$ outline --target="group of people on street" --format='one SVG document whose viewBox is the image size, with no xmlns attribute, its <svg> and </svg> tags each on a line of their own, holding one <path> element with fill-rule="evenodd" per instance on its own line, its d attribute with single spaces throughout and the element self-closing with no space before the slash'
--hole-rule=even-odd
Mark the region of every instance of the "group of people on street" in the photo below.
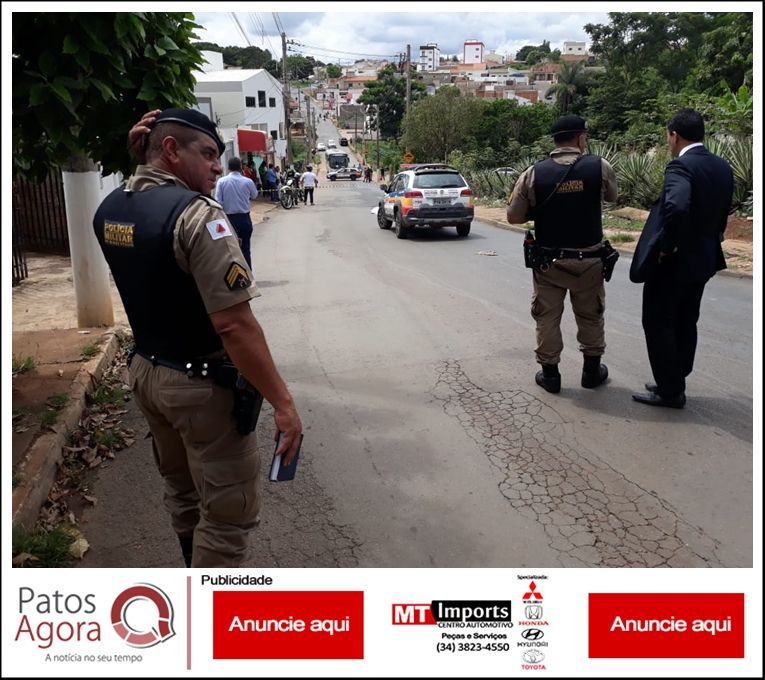
<svg viewBox="0 0 765 680">
<path fill-rule="evenodd" d="M 110 193 L 97 209 L 93 226 L 123 302 L 136 342 L 129 364 L 130 386 L 150 429 L 155 458 L 165 486 L 164 500 L 187 567 L 236 567 L 247 559 L 251 530 L 258 524 L 260 467 L 254 432 L 257 415 L 242 396 L 256 391 L 273 406 L 276 431 L 281 434 L 277 452 L 288 466 L 299 446 L 303 426 L 294 401 L 273 360 L 263 331 L 249 304 L 259 294 L 253 279 L 249 241 L 252 231 L 248 208 L 259 192 L 237 157 L 228 161 L 229 174 L 217 181 L 225 148 L 213 123 L 202 113 L 189 109 L 169 109 L 147 113 L 129 132 L 128 140 L 140 165 L 123 186 Z M 575 314 L 583 363 L 581 386 L 592 389 L 607 382 L 609 373 L 601 358 L 606 348 L 604 324 L 605 288 L 611 251 L 603 240 L 600 202 L 617 200 L 615 170 L 602 158 L 585 154 L 587 131 L 584 119 L 566 114 L 552 125 L 555 151 L 520 175 L 507 205 L 507 220 L 513 224 L 534 220 L 532 316 L 536 322 L 537 384 L 552 394 L 561 391 L 560 357 L 563 349 L 560 323 L 567 291 Z M 707 280 L 726 265 L 720 245 L 732 199 L 733 178 L 729 165 L 703 147 L 704 124 L 699 112 L 683 108 L 668 123 L 667 139 L 674 158 L 666 170 L 663 192 L 639 241 L 630 276 L 644 283 L 642 319 L 654 381 L 632 397 L 643 404 L 680 408 L 685 405 L 685 381 L 693 368 L 700 303 Z M 300 179 L 312 204 L 317 179 L 310 165 Z M 268 165 L 266 191 L 278 188 L 278 168 Z"/>
<path fill-rule="evenodd" d="M 557 119 L 550 130 L 556 146 L 549 158 L 532 165 L 518 179 L 507 205 L 507 219 L 512 225 L 534 220 L 534 237 L 529 239 L 527 265 L 533 269 L 532 316 L 536 323 L 536 358 L 541 368 L 535 375 L 535 382 L 551 394 L 561 392 L 560 356 L 564 346 L 560 326 L 567 291 L 575 317 L 580 351 L 584 354 L 580 386 L 592 389 L 606 383 L 609 369 L 600 361 L 605 349 L 605 284 L 615 261 L 611 247 L 603 238 L 601 213 L 603 200 L 613 202 L 617 199 L 616 174 L 607 160 L 585 153 L 587 138 L 586 120 L 573 114 Z M 705 122 L 697 111 L 685 108 L 676 113 L 667 125 L 667 140 L 673 159 L 666 168 L 662 194 L 653 208 L 635 250 L 629 277 L 635 282 L 643 284 L 642 320 L 653 381 L 645 384 L 645 392 L 632 394 L 634 401 L 652 406 L 682 408 L 686 405 L 685 386 L 694 364 L 700 303 L 707 280 L 726 266 L 721 245 L 732 201 L 733 173 L 727 162 L 704 148 Z"/>
</svg>

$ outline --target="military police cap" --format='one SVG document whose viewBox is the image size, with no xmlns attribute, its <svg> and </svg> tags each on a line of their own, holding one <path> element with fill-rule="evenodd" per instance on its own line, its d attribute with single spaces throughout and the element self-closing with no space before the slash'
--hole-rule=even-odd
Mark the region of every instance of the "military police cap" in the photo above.
<svg viewBox="0 0 765 680">
<path fill-rule="evenodd" d="M 155 124 L 166 122 L 171 122 L 193 128 L 211 137 L 216 143 L 221 155 L 225 150 L 225 146 L 213 122 L 204 114 L 196 110 L 179 108 L 164 109 L 156 118 Z"/>
<path fill-rule="evenodd" d="M 567 114 L 557 119 L 553 124 L 551 128 L 551 135 L 554 137 L 564 134 L 570 134 L 582 132 L 586 132 L 586 122 L 582 117 L 572 114 Z"/>
</svg>

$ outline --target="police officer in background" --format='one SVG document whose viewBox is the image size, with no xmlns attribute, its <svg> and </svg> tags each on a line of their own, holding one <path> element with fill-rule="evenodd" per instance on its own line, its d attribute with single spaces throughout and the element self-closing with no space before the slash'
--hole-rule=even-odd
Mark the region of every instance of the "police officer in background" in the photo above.
<svg viewBox="0 0 765 680">
<path fill-rule="evenodd" d="M 561 378 L 558 366 L 563 346 L 560 325 L 565 296 L 568 290 L 578 329 L 577 337 L 584 359 L 581 386 L 593 389 L 606 381 L 609 369 L 600 361 L 605 349 L 604 319 L 605 299 L 601 213 L 601 200 L 612 202 L 617 198 L 616 174 L 609 163 L 596 155 L 584 155 L 587 136 L 585 119 L 575 115 L 564 115 L 554 122 L 551 131 L 556 147 L 547 158 L 524 171 L 517 181 L 507 207 L 507 219 L 510 224 L 521 224 L 533 219 L 536 246 L 549 255 L 548 263 L 534 268 L 531 312 L 536 324 L 536 358 L 542 369 L 535 374 L 536 383 L 552 394 L 560 392 Z"/>
<path fill-rule="evenodd" d="M 164 501 L 179 539 L 187 567 L 236 567 L 248 556 L 250 535 L 258 517 L 260 467 L 254 432 L 242 433 L 241 424 L 234 418 L 237 396 L 234 387 L 251 390 L 252 385 L 273 405 L 276 430 L 283 433 L 279 450 L 288 464 L 299 444 L 302 425 L 293 400 L 272 359 L 263 331 L 250 309 L 250 300 L 259 295 L 236 237 L 220 205 L 209 197 L 222 170 L 219 159 L 225 148 L 212 122 L 202 113 L 184 108 L 149 112 L 128 134 L 141 164 L 123 187 L 111 192 L 96 211 L 94 229 L 119 290 L 135 338 L 135 352 L 129 364 L 130 386 L 151 430 L 155 458 L 165 484 Z"/>
</svg>

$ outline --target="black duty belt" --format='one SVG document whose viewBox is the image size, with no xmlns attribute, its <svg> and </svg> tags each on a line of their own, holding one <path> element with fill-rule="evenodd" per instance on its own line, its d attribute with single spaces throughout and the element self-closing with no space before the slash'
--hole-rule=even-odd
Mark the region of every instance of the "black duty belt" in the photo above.
<svg viewBox="0 0 765 680">
<path fill-rule="evenodd" d="M 197 358 L 186 362 L 178 362 L 165 359 L 139 349 L 133 349 L 128 358 L 128 366 L 132 359 L 133 355 L 137 354 L 150 362 L 155 366 L 161 366 L 185 373 L 189 377 L 216 377 L 214 375 L 224 362 L 222 359 Z"/>
<path fill-rule="evenodd" d="M 546 251 L 552 256 L 553 260 L 568 259 L 576 259 L 581 260 L 589 258 L 601 258 L 605 253 L 603 247 L 593 251 L 589 251 L 570 249 L 564 249 L 550 248 L 542 247 Z"/>
</svg>

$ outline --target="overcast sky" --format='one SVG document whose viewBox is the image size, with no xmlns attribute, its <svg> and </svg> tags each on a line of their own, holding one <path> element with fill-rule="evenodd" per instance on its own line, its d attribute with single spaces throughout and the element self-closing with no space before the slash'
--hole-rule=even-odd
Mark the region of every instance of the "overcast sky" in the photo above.
<svg viewBox="0 0 765 680">
<path fill-rule="evenodd" d="M 368 56 L 391 58 L 411 45 L 413 58 L 417 56 L 419 46 L 431 42 L 437 43 L 442 55 L 462 54 L 464 40 L 480 39 L 488 51 L 513 54 L 526 44 L 539 44 L 549 39 L 552 49 L 561 48 L 563 42 L 568 40 L 589 41 L 583 26 L 588 23 L 608 23 L 607 12 L 468 12 L 444 11 L 444 4 L 419 5 L 418 9 L 440 7 L 440 12 L 347 12 L 349 8 L 358 9 L 361 3 L 344 4 L 320 3 L 334 11 L 320 13 L 288 12 L 281 9 L 286 3 L 278 3 L 279 11 L 275 18 L 272 12 L 235 12 L 241 31 L 231 12 L 209 13 L 195 13 L 196 22 L 205 28 L 196 31 L 200 39 L 223 46 L 246 46 L 245 33 L 251 45 L 267 49 L 277 58 L 281 58 L 281 41 L 278 21 L 289 39 L 302 45 L 292 45 L 289 54 L 304 53 L 326 63 L 349 63 Z M 542 4 L 500 3 L 507 7 L 546 7 Z M 413 6 L 417 3 L 396 4 L 400 7 Z"/>
</svg>

